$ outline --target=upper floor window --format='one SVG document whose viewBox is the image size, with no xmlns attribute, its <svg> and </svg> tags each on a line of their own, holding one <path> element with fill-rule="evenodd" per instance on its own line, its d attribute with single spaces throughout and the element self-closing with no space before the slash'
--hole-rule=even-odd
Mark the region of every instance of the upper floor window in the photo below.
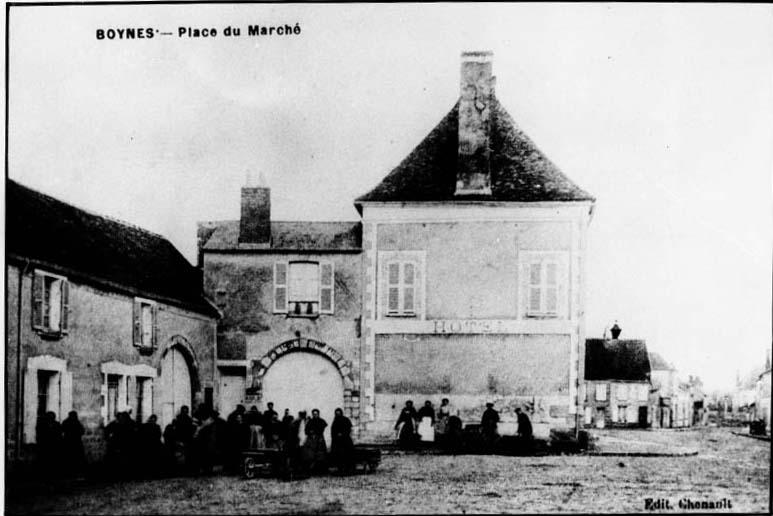
<svg viewBox="0 0 773 516">
<path fill-rule="evenodd" d="M 424 251 L 381 251 L 378 256 L 379 264 L 378 278 L 379 306 L 379 315 L 389 317 L 424 317 Z"/>
<path fill-rule="evenodd" d="M 626 384 L 617 384 L 616 387 L 616 396 L 617 400 L 619 400 L 623 401 L 628 399 L 628 385 Z"/>
<path fill-rule="evenodd" d="M 61 335 L 68 333 L 69 323 L 69 283 L 65 277 L 36 270 L 33 279 L 33 329 L 51 335 Z"/>
<path fill-rule="evenodd" d="M 410 261 L 392 261 L 387 264 L 387 287 L 388 291 L 387 296 L 387 315 L 392 315 L 415 316 L 415 295 L 416 287 L 415 276 L 416 264 Z"/>
<path fill-rule="evenodd" d="M 595 387 L 595 399 L 598 401 L 606 401 L 607 397 L 607 384 L 603 383 L 598 383 Z"/>
<path fill-rule="evenodd" d="M 334 267 L 332 262 L 292 261 L 294 262 L 276 262 L 274 266 L 274 313 L 286 313 L 291 316 L 308 317 L 324 314 L 332 314 L 334 310 Z"/>
<path fill-rule="evenodd" d="M 156 303 L 152 301 L 136 298 L 134 302 L 134 308 L 133 325 L 134 329 L 133 336 L 133 344 L 139 349 L 141 353 L 150 353 L 158 346 L 158 308 Z"/>
<path fill-rule="evenodd" d="M 567 297 L 568 283 L 568 271 L 566 253 L 522 251 L 521 267 L 523 295 L 522 299 L 525 307 L 524 316 L 531 317 L 565 318 L 568 311 L 568 301 Z"/>
</svg>

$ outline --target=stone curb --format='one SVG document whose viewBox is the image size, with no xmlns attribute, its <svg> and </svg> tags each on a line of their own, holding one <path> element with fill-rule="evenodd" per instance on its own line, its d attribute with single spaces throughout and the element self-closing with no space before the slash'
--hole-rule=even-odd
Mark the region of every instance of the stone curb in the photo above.
<svg viewBox="0 0 773 516">
<path fill-rule="evenodd" d="M 698 450 L 690 450 L 692 451 L 676 452 L 613 452 L 595 451 L 587 452 L 583 455 L 592 456 L 608 456 L 631 457 L 677 457 L 698 456 Z"/>
<path fill-rule="evenodd" d="M 771 442 L 771 438 L 768 436 L 760 436 L 748 434 L 737 432 L 730 432 L 734 435 L 746 437 L 767 442 Z"/>
</svg>

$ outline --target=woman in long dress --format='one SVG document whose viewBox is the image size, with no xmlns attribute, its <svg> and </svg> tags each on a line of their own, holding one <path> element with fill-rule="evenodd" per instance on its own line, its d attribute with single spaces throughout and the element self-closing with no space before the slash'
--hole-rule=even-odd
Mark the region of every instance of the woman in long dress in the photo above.
<svg viewBox="0 0 773 516">
<path fill-rule="evenodd" d="M 416 438 L 416 421 L 418 416 L 411 400 L 408 400 L 401 412 L 395 426 L 395 430 L 398 431 L 398 437 L 401 448 L 406 449 L 414 448 Z"/>
<path fill-rule="evenodd" d="M 418 419 L 419 423 L 418 430 L 419 435 L 422 442 L 434 442 L 435 438 L 434 434 L 435 412 L 433 407 L 431 401 L 427 400 L 422 408 L 418 411 Z"/>
</svg>

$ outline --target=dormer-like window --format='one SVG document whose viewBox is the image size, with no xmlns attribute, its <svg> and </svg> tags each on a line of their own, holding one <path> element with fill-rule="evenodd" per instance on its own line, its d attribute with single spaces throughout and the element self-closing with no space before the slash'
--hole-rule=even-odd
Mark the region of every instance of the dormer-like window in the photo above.
<svg viewBox="0 0 773 516">
<path fill-rule="evenodd" d="M 34 329 L 44 335 L 56 337 L 67 333 L 69 328 L 69 283 L 65 277 L 36 270 L 33 279 L 33 308 L 32 312 Z"/>
<path fill-rule="evenodd" d="M 334 268 L 332 262 L 294 261 L 290 262 L 276 262 L 274 266 L 274 313 L 285 313 L 289 316 L 302 317 L 312 317 L 322 314 L 332 314 L 334 310 Z"/>
</svg>

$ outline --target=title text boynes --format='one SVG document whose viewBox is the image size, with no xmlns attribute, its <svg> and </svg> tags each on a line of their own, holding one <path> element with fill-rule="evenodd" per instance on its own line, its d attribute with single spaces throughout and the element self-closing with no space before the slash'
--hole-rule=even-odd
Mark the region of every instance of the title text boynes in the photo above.
<svg viewBox="0 0 773 516">
<path fill-rule="evenodd" d="M 229 25 L 224 27 L 204 27 L 178 26 L 176 31 L 172 31 L 153 27 L 113 27 L 96 29 L 96 40 L 123 40 L 152 39 L 158 37 L 176 36 L 178 38 L 205 38 L 253 36 L 296 36 L 301 34 L 301 27 L 299 23 L 292 24 L 266 25 L 255 24 L 242 27 Z"/>
</svg>

